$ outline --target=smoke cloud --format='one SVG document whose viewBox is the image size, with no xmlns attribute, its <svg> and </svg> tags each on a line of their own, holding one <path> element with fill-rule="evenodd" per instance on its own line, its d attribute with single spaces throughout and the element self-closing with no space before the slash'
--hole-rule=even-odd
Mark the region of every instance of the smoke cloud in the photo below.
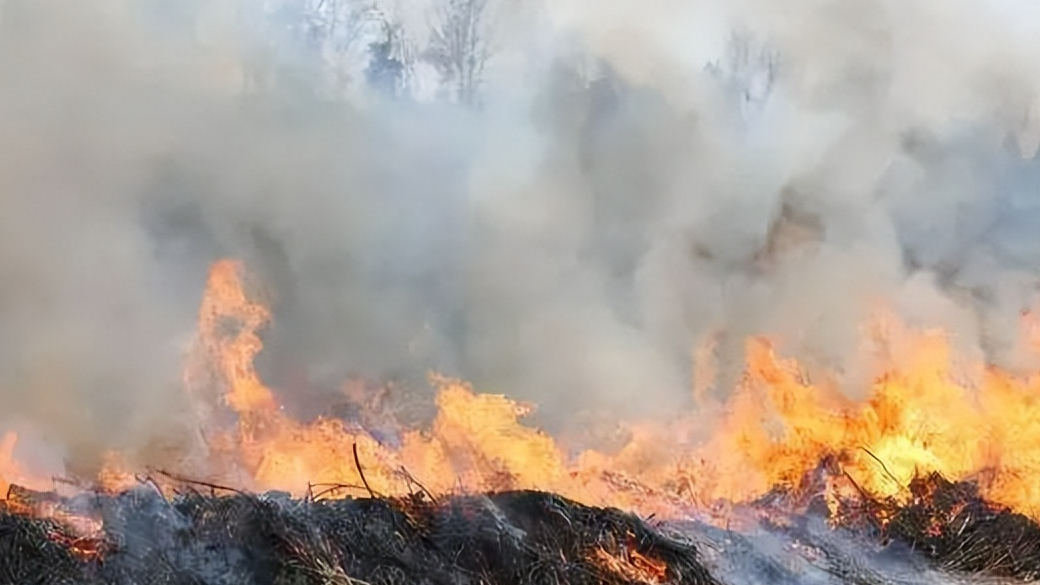
<svg viewBox="0 0 1040 585">
<path fill-rule="evenodd" d="M 261 3 L 210 0 L 171 5 L 141 0 L 6 0 L 0 7 L 0 274 L 0 379 L 6 424 L 29 426 L 87 466 L 107 447 L 123 448 L 145 459 L 190 427 L 179 372 L 209 263 L 220 256 L 241 256 L 273 289 L 275 316 L 263 365 L 266 377 L 286 392 L 292 375 L 333 386 L 350 373 L 415 376 L 431 368 L 473 379 L 479 387 L 538 401 L 551 422 L 590 405 L 635 415 L 663 415 L 691 401 L 691 354 L 709 342 L 719 364 L 710 389 L 725 396 L 741 373 L 743 338 L 766 333 L 812 368 L 841 374 L 850 393 L 860 392 L 871 374 L 859 328 L 881 304 L 922 325 L 948 327 L 964 354 L 1015 367 L 1033 367 L 1019 347 L 1017 317 L 1032 301 L 1040 260 L 1036 106 L 1040 13 L 1026 3 L 967 0 L 741 2 L 614 2 L 492 3 L 483 22 L 491 57 L 481 73 L 480 106 L 451 105 L 446 65 L 411 59 L 412 98 L 380 98 L 357 67 L 334 100 L 310 56 L 280 48 L 281 38 L 241 24 Z M 381 12 L 412 28 L 401 47 L 423 47 L 442 4 L 419 0 L 382 5 Z M 249 85 L 276 74 L 277 82 L 259 90 Z"/>
</svg>

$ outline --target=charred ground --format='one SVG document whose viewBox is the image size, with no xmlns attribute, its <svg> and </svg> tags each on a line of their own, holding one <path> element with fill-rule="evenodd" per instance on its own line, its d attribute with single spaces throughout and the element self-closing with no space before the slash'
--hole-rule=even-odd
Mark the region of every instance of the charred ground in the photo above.
<svg viewBox="0 0 1040 585">
<path fill-rule="evenodd" d="M 404 583 L 431 584 L 621 583 L 664 582 L 712 585 L 717 582 L 700 562 L 695 544 L 618 510 L 593 508 L 544 492 L 518 491 L 435 500 L 421 493 L 401 499 L 294 500 L 283 494 L 207 493 L 191 489 L 169 500 L 144 484 L 140 488 L 113 496 L 95 496 L 57 502 L 59 508 L 98 519 L 103 529 L 89 537 L 76 536 L 66 524 L 54 518 L 34 518 L 16 512 L 10 501 L 0 519 L 0 581 L 5 583 L 162 584 L 245 583 L 253 584 Z M 46 496 L 21 492 L 22 505 L 38 505 Z"/>
<path fill-rule="evenodd" d="M 799 512 L 781 519 L 773 513 L 752 529 L 723 529 L 700 523 L 659 522 L 608 508 L 589 507 L 554 494 L 532 491 L 434 497 L 418 487 L 411 496 L 331 499 L 317 486 L 308 498 L 296 499 L 279 492 L 253 494 L 198 484 L 184 484 L 169 498 L 152 481 L 115 495 L 88 493 L 70 498 L 13 487 L 0 512 L 0 583 L 25 584 L 360 584 L 598 584 L 665 583 L 705 585 L 728 583 L 960 583 L 1001 580 L 1027 582 L 1040 574 L 1040 527 L 1033 520 L 982 500 L 974 486 L 932 475 L 918 478 L 908 488 L 914 496 L 906 502 L 868 498 L 845 500 L 827 517 L 817 512 Z"/>
</svg>

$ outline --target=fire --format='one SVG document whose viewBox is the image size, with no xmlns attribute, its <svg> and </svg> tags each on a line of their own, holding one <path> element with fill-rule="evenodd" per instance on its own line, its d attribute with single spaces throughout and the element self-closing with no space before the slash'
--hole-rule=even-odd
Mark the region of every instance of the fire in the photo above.
<svg viewBox="0 0 1040 585">
<path fill-rule="evenodd" d="M 17 441 L 17 433 L 9 432 L 0 438 L 0 488 L 5 494 L 10 488 L 11 483 L 19 474 L 19 466 L 14 457 L 14 451 Z"/>
<path fill-rule="evenodd" d="M 246 292 L 244 266 L 234 261 L 221 261 L 213 265 L 199 316 L 198 350 L 190 362 L 186 378 L 195 395 L 205 398 L 208 386 L 217 385 L 223 390 L 223 403 L 239 417 L 236 430 L 218 433 L 211 442 L 220 452 L 214 460 L 226 461 L 228 457 L 247 471 L 250 488 L 327 495 L 403 494 L 419 486 L 436 495 L 460 489 L 489 490 L 534 488 L 548 489 L 588 501 L 610 502 L 615 488 L 596 476 L 610 464 L 589 454 L 581 459 L 588 464 L 576 467 L 568 461 L 565 451 L 546 433 L 521 423 L 532 408 L 499 395 L 476 393 L 464 382 L 434 376 L 431 381 L 437 389 L 437 415 L 428 431 L 398 429 L 399 445 L 388 446 L 375 439 L 367 430 L 330 417 L 305 425 L 288 417 L 278 406 L 274 391 L 263 384 L 252 364 L 262 347 L 258 331 L 272 318 L 268 310 Z"/>
<path fill-rule="evenodd" d="M 667 583 L 667 566 L 659 560 L 647 558 L 636 551 L 632 551 L 627 554 L 628 559 L 621 559 L 600 548 L 594 554 L 595 560 L 615 573 L 620 574 L 638 583 Z"/>
<path fill-rule="evenodd" d="M 434 497 L 459 490 L 543 489 L 592 505 L 623 507 L 645 513 L 668 514 L 756 500 L 778 488 L 796 489 L 824 460 L 833 462 L 856 487 L 876 497 L 909 498 L 908 487 L 915 476 L 936 472 L 951 480 L 977 480 L 984 498 L 1040 519 L 1040 489 L 1032 479 L 1040 477 L 1040 377 L 1023 377 L 980 365 L 974 378 L 962 376 L 947 336 L 941 331 L 913 330 L 888 316 L 880 317 L 872 331 L 881 366 L 865 400 L 852 400 L 831 383 L 812 383 L 795 360 L 782 358 L 766 338 L 748 339 L 745 375 L 720 413 L 711 414 L 712 434 L 705 440 L 690 442 L 690 429 L 707 424 L 693 412 L 666 423 L 628 423 L 628 443 L 613 454 L 589 450 L 574 455 L 548 434 L 523 422 L 532 408 L 499 395 L 479 393 L 464 382 L 433 376 L 437 413 L 428 429 L 391 428 L 392 440 L 381 440 L 361 425 L 330 417 L 303 424 L 281 410 L 275 390 L 264 385 L 252 363 L 263 347 L 260 332 L 273 315 L 249 288 L 243 264 L 226 259 L 213 265 L 199 315 L 197 344 L 184 375 L 188 389 L 203 407 L 210 451 L 203 466 L 214 482 L 257 490 L 280 490 L 313 497 L 400 495 L 422 491 Z M 27 478 L 13 457 L 14 435 L 0 440 L 0 479 L 22 482 Z M 131 471 L 114 456 L 101 482 L 115 489 L 134 480 Z M 344 396 L 364 394 L 356 385 L 346 385 Z M 231 424 L 211 415 L 222 410 L 231 417 Z M 1032 317 L 1025 318 L 1024 332 L 1036 329 Z"/>
<path fill-rule="evenodd" d="M 10 492 L 12 486 L 22 486 L 37 489 L 47 489 L 51 483 L 46 478 L 33 473 L 18 460 L 15 454 L 19 439 L 18 434 L 14 432 L 8 432 L 0 436 L 0 499 Z"/>
<path fill-rule="evenodd" d="M 831 389 L 817 388 L 802 379 L 796 362 L 779 359 L 766 342 L 750 341 L 747 376 L 719 433 L 709 442 L 708 454 L 724 454 L 714 457 L 715 496 L 749 500 L 776 486 L 793 486 L 827 454 L 839 455 L 844 471 L 865 491 L 879 497 L 906 497 L 906 487 L 915 476 L 935 472 L 953 480 L 979 480 L 986 498 L 1037 518 L 1040 514 L 1040 494 L 1031 481 L 1040 471 L 1040 420 L 1037 416 L 1038 379 L 1021 379 L 995 369 L 987 368 L 978 384 L 969 384 L 956 376 L 949 340 L 941 331 L 892 331 L 892 338 L 901 340 L 899 362 L 891 361 L 873 385 L 870 397 L 862 404 L 850 403 Z M 770 433 L 769 423 L 778 424 L 778 432 Z"/>
<path fill-rule="evenodd" d="M 214 264 L 199 317 L 199 346 L 223 391 L 225 403 L 239 415 L 238 433 L 227 442 L 255 488 L 340 495 L 399 494 L 421 487 L 435 494 L 461 489 L 542 488 L 594 504 L 621 506 L 649 512 L 665 512 L 722 501 L 751 501 L 780 486 L 794 487 L 826 457 L 835 457 L 846 474 L 862 489 L 878 497 L 901 497 L 914 476 L 935 471 L 952 480 L 980 479 L 985 497 L 1040 518 L 1040 489 L 1029 479 L 1040 476 L 1040 378 L 1019 378 L 989 367 L 974 385 L 957 377 L 949 339 L 940 331 L 913 331 L 887 315 L 878 319 L 872 332 L 887 352 L 866 401 L 854 402 L 834 387 L 810 384 L 796 361 L 779 357 L 767 339 L 749 339 L 744 381 L 735 390 L 710 439 L 691 446 L 678 439 L 684 434 L 661 424 L 631 424 L 629 444 L 613 455 L 589 450 L 572 458 L 550 435 L 522 423 L 530 409 L 503 396 L 477 393 L 464 382 L 435 377 L 437 416 L 426 431 L 399 429 L 398 445 L 383 444 L 365 430 L 332 418 L 305 425 L 289 418 L 279 409 L 274 391 L 263 384 L 252 365 L 263 345 L 257 332 L 272 318 L 267 308 L 245 291 L 243 265 L 230 260 Z M 670 423 L 678 427 L 696 424 L 691 416 Z M 196 371 L 189 379 L 208 379 Z"/>
<path fill-rule="evenodd" d="M 207 356 L 216 361 L 217 370 L 226 386 L 225 400 L 236 412 L 271 411 L 277 407 L 272 392 L 260 380 L 253 366 L 253 360 L 264 347 L 257 331 L 270 320 L 269 310 L 262 304 L 247 296 L 243 282 L 244 267 L 239 262 L 224 260 L 213 264 L 207 286 L 207 292 L 200 307 L 198 324 L 202 348 Z"/>
</svg>

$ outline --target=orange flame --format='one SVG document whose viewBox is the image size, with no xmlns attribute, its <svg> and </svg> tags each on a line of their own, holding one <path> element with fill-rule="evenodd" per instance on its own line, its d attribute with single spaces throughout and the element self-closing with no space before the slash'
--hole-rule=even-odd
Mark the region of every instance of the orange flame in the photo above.
<svg viewBox="0 0 1040 585">
<path fill-rule="evenodd" d="M 242 265 L 226 260 L 214 264 L 200 315 L 200 339 L 211 363 L 216 364 L 227 403 L 251 429 L 240 433 L 234 447 L 257 489 L 283 489 L 299 494 L 330 484 L 337 495 L 398 494 L 414 488 L 413 478 L 434 494 L 463 489 L 540 488 L 595 504 L 623 506 L 649 512 L 669 512 L 684 506 L 753 500 L 778 486 L 794 486 L 826 456 L 837 455 L 848 475 L 870 494 L 898 497 L 915 474 L 936 471 L 955 481 L 987 474 L 982 492 L 991 499 L 1040 518 L 1040 490 L 1030 479 L 1040 476 L 1040 419 L 1038 378 L 1023 379 L 989 368 L 977 387 L 956 379 L 949 340 L 940 332 L 910 330 L 889 317 L 879 318 L 873 333 L 887 344 L 890 354 L 865 401 L 856 403 L 836 390 L 809 384 L 796 361 L 780 359 L 765 339 L 749 339 L 744 380 L 731 396 L 712 437 L 696 446 L 682 445 L 666 425 L 632 425 L 630 442 L 614 455 L 588 451 L 572 459 L 549 435 L 521 423 L 529 408 L 502 396 L 478 393 L 461 381 L 435 377 L 437 415 L 429 431 L 401 431 L 400 446 L 391 448 L 339 420 L 323 419 L 307 426 L 288 418 L 279 410 L 274 392 L 263 384 L 251 363 L 263 346 L 257 332 L 271 317 L 268 310 L 244 291 Z M 694 424 L 692 415 L 674 425 Z"/>
<path fill-rule="evenodd" d="M 277 408 L 273 394 L 260 380 L 253 366 L 253 360 L 264 347 L 257 331 L 271 319 L 267 308 L 247 295 L 243 285 L 243 267 L 241 263 L 229 260 L 222 260 L 213 265 L 208 279 L 207 290 L 199 311 L 199 327 L 200 339 L 207 354 L 215 361 L 226 387 L 226 401 L 237 413 L 271 411 Z"/>
<path fill-rule="evenodd" d="M 1016 376 L 981 364 L 974 380 L 961 377 L 949 341 L 941 331 L 914 331 L 888 316 L 878 318 L 872 333 L 886 353 L 866 399 L 855 401 L 829 384 L 812 384 L 796 361 L 779 357 L 767 339 L 748 339 L 745 375 L 720 413 L 707 416 L 693 412 L 668 423 L 628 424 L 628 443 L 612 454 L 588 450 L 573 457 L 551 436 L 522 422 L 531 408 L 499 395 L 477 393 L 464 382 L 433 376 L 437 413 L 428 430 L 395 429 L 400 440 L 391 447 L 343 420 L 327 418 L 304 424 L 287 416 L 252 364 L 263 347 L 259 331 L 272 318 L 269 309 L 248 292 L 243 265 L 226 259 L 213 265 L 199 315 L 198 352 L 187 368 L 186 382 L 201 403 L 215 390 L 223 399 L 221 407 L 237 417 L 236 427 L 212 434 L 209 441 L 214 474 L 241 487 L 323 497 L 398 495 L 421 489 L 436 495 L 459 490 L 544 489 L 590 504 L 615 506 L 646 513 L 671 514 L 696 506 L 706 511 L 720 502 L 745 502 L 759 498 L 779 486 L 796 487 L 824 458 L 831 458 L 862 489 L 877 496 L 904 497 L 907 484 L 918 473 L 938 472 L 952 480 L 977 479 L 985 497 L 1040 519 L 1040 409 L 1040 376 Z M 25 479 L 12 455 L 14 436 L 0 440 L 0 477 L 12 482 Z M 710 419 L 712 433 L 706 440 L 690 445 L 688 431 Z M 115 458 L 105 483 L 119 485 L 131 477 Z M 1026 316 L 1023 331 L 1040 341 L 1035 317 Z"/>
</svg>

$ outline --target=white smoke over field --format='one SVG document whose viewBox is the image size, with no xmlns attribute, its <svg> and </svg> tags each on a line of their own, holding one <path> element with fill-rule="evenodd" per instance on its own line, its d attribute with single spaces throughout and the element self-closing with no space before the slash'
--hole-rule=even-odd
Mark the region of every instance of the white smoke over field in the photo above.
<svg viewBox="0 0 1040 585">
<path fill-rule="evenodd" d="M 223 255 L 241 256 L 273 285 L 276 315 L 264 368 L 276 386 L 300 372 L 314 383 L 335 384 L 350 372 L 415 374 L 433 368 L 471 378 L 482 388 L 535 400 L 561 418 L 581 407 L 601 406 L 630 414 L 666 414 L 691 399 L 690 352 L 713 339 L 720 368 L 714 391 L 724 395 L 739 372 L 744 337 L 769 333 L 811 367 L 843 373 L 851 393 L 870 375 L 859 327 L 883 303 L 921 324 L 948 326 L 963 350 L 1007 365 L 1026 366 L 1016 345 L 1018 313 L 1032 302 L 1040 255 L 1040 178 L 1035 160 L 1040 14 L 1025 5 L 972 0 L 724 2 L 570 0 L 543 4 L 463 0 L 415 0 L 310 11 L 306 2 L 270 8 L 256 0 L 212 0 L 172 5 L 143 0 L 7 0 L 0 5 L 0 276 L 0 382 L 5 416 L 88 458 L 109 446 L 141 448 L 181 432 L 180 353 L 189 337 L 208 262 Z M 460 13 L 477 21 L 478 40 L 449 35 Z"/>
</svg>

